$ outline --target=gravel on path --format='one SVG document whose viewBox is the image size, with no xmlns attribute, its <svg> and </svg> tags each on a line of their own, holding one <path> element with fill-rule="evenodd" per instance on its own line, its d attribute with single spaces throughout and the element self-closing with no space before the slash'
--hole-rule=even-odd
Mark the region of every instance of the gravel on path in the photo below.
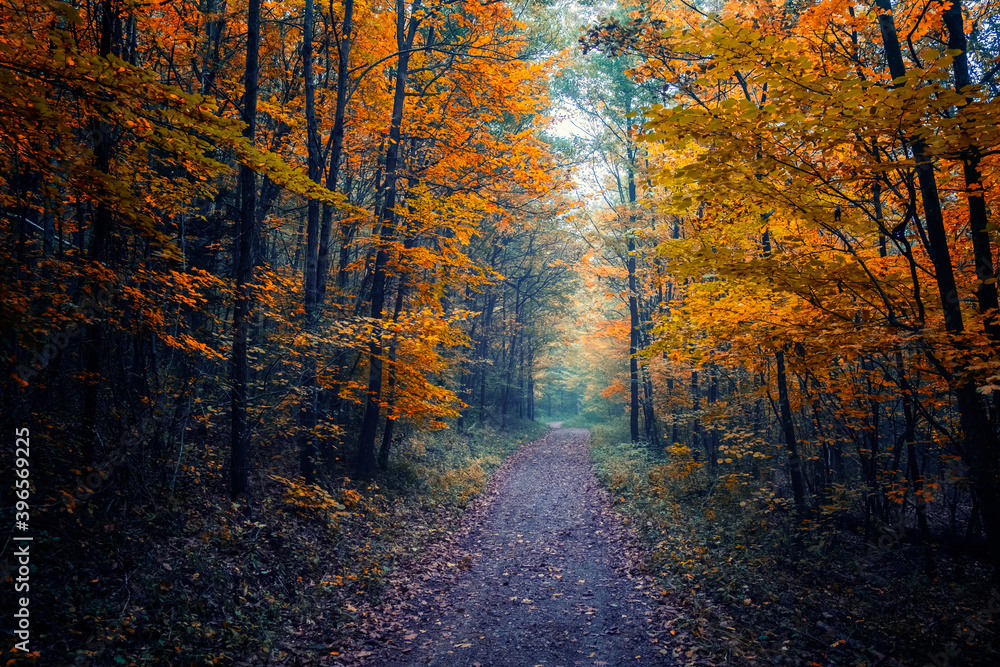
<svg viewBox="0 0 1000 667">
<path fill-rule="evenodd" d="M 555 428 L 542 438 L 521 448 L 496 474 L 487 490 L 464 518 L 461 529 L 394 577 L 380 624 L 389 631 L 368 646 L 365 664 L 482 667 L 568 667 L 578 665 L 674 665 L 663 642 L 670 639 L 659 620 L 657 592 L 650 579 L 640 574 L 636 554 L 629 549 L 628 534 L 594 476 L 587 449 L 588 430 Z"/>
</svg>

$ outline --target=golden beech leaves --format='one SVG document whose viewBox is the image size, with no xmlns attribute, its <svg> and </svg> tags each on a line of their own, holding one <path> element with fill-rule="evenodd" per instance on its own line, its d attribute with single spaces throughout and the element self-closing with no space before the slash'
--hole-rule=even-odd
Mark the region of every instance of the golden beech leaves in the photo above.
<svg viewBox="0 0 1000 667">
<path fill-rule="evenodd" d="M 83 7 L 47 0 L 15 0 L 0 7 L 0 154 L 7 170 L 0 192 L 4 239 L 22 239 L 1 288 L 11 310 L 2 317 L 3 328 L 36 332 L 18 339 L 11 356 L 40 347 L 65 324 L 90 327 L 87 336 L 113 340 L 112 331 L 167 353 L 151 365 L 180 353 L 213 365 L 232 349 L 234 222 L 241 214 L 236 174 L 241 164 L 255 172 L 259 237 L 250 244 L 256 267 L 250 282 L 257 333 L 248 354 L 253 390 L 265 414 L 290 413 L 302 398 L 309 357 L 316 359 L 316 383 L 346 400 L 363 403 L 368 389 L 357 378 L 370 367 L 373 348 L 393 393 L 381 398 L 387 416 L 438 427 L 462 405 L 453 386 L 489 292 L 500 291 L 506 278 L 487 251 L 498 235 L 519 235 L 539 224 L 533 219 L 559 207 L 560 173 L 549 147 L 538 138 L 548 105 L 546 72 L 559 60 L 528 61 L 526 29 L 508 3 L 473 0 L 443 3 L 355 3 L 349 35 L 343 2 L 313 11 L 313 94 L 322 163 L 318 179 L 308 171 L 307 88 L 301 74 L 303 4 L 264 1 L 259 54 L 260 93 L 254 141 L 246 139 L 243 118 L 247 16 L 240 7 L 165 5 L 152 12 L 114 3 L 115 24 L 102 33 L 102 6 Z M 301 276 L 309 263 L 302 218 L 310 200 L 323 206 L 327 292 L 316 326 L 302 327 L 307 313 Z M 403 55 L 396 38 L 399 26 L 414 26 L 398 136 L 392 222 L 383 221 L 394 80 Z M 361 316 L 372 299 L 370 270 L 379 253 L 385 253 L 385 306 L 372 317 Z M 114 308 L 96 315 L 81 305 L 80 289 L 113 293 Z M 336 141 L 343 141 L 338 164 L 329 163 Z M 335 166 L 340 178 L 324 178 Z"/>
<path fill-rule="evenodd" d="M 949 414 L 952 441 L 994 452 L 986 469 L 995 470 L 995 448 L 976 426 L 981 399 L 968 399 L 971 386 L 982 397 L 994 393 L 1000 369 L 995 307 L 987 304 L 994 273 L 997 147 L 1000 143 L 1000 100 L 991 78 L 956 90 L 959 65 L 964 57 L 981 76 L 996 55 L 969 40 L 969 54 L 947 47 L 946 4 L 893 3 L 890 11 L 827 0 L 803 8 L 767 3 L 727 3 L 719 14 L 705 15 L 656 3 L 590 27 L 580 40 L 583 49 L 628 62 L 631 80 L 660 93 L 634 116 L 640 152 L 646 159 L 639 204 L 626 225 L 648 230 L 635 249 L 637 298 L 652 335 L 642 351 L 664 414 L 671 414 L 677 380 L 694 382 L 693 373 L 724 369 L 753 378 L 756 396 L 787 403 L 788 418 L 780 417 L 784 439 L 814 453 L 828 451 L 833 436 L 820 434 L 818 410 L 828 399 L 836 421 L 874 434 L 880 402 L 907 401 Z M 885 52 L 892 33 L 905 43 L 898 54 Z M 722 465 L 732 465 L 733 457 L 708 455 Z M 629 293 L 608 288 L 607 295 L 625 299 Z M 954 290 L 944 279 L 954 273 Z M 617 394 L 611 381 L 605 396 Z"/>
<path fill-rule="evenodd" d="M 718 313 L 725 303 L 744 310 L 744 322 L 775 323 L 775 317 L 764 312 L 751 317 L 753 307 L 790 300 L 796 310 L 816 308 L 816 316 L 879 322 L 925 331 L 929 320 L 920 318 L 904 245 L 923 253 L 917 236 L 900 241 L 890 230 L 903 223 L 908 204 L 906 185 L 915 164 L 900 141 L 900 129 L 922 140 L 940 163 L 941 178 L 948 180 L 960 152 L 969 145 L 994 146 L 1000 143 L 996 118 L 1000 105 L 982 98 L 971 103 L 947 84 L 955 52 L 923 49 L 920 64 L 895 81 L 873 63 L 859 73 L 858 56 L 841 43 L 816 38 L 815 25 L 830 26 L 844 11 L 840 3 L 826 2 L 812 7 L 793 28 L 749 27 L 744 17 L 710 18 L 694 29 L 667 28 L 658 33 L 607 23 L 588 33 L 589 43 L 608 50 L 625 49 L 645 58 L 635 77 L 662 77 L 678 91 L 671 102 L 647 108 L 641 136 L 654 160 L 651 198 L 666 210 L 686 217 L 686 226 L 711 232 L 711 237 L 664 241 L 659 252 L 679 277 L 722 279 L 692 311 L 702 308 Z M 904 13 L 895 19 L 922 36 L 940 16 Z M 696 77 L 666 65 L 672 58 L 703 63 Z M 738 284 L 774 294 L 765 299 L 733 299 Z M 850 27 L 872 32 L 864 20 L 854 18 L 833 30 L 849 37 Z M 761 235 L 767 229 L 773 246 L 768 256 L 762 254 Z M 919 298 L 923 303 L 935 303 L 930 281 Z M 895 251 L 879 257 L 879 244 Z"/>
</svg>

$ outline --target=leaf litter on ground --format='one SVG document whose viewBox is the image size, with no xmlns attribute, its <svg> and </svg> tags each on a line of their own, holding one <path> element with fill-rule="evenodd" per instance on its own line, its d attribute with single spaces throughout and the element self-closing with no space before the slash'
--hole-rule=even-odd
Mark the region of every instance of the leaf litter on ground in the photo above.
<svg viewBox="0 0 1000 667">
<path fill-rule="evenodd" d="M 643 568 L 645 546 L 611 507 L 610 499 L 594 476 L 587 448 L 589 433 L 586 429 L 554 429 L 538 440 L 522 447 L 499 468 L 480 497 L 469 507 L 456 529 L 406 562 L 391 576 L 379 604 L 360 609 L 351 637 L 328 662 L 332 665 L 481 665 L 495 667 L 534 665 L 650 665 L 705 664 L 689 651 L 685 636 L 670 629 L 676 611 Z"/>
</svg>

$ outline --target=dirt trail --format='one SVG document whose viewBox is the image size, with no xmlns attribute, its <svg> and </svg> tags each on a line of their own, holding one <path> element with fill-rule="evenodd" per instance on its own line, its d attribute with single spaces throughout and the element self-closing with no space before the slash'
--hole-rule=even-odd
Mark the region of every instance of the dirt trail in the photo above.
<svg viewBox="0 0 1000 667">
<path fill-rule="evenodd" d="M 397 578 L 391 595 L 394 630 L 371 645 L 366 665 L 499 666 L 670 665 L 651 618 L 656 605 L 649 579 L 628 574 L 634 566 L 627 554 L 625 534 L 593 474 L 586 447 L 589 434 L 585 429 L 555 429 L 539 440 L 522 448 L 495 476 L 490 488 L 466 519 L 463 528 L 449 542 Z"/>
</svg>

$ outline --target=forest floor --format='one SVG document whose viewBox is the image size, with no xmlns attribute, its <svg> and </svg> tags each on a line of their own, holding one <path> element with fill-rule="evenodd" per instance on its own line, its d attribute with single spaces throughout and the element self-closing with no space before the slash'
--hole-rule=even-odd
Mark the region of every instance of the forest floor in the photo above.
<svg viewBox="0 0 1000 667">
<path fill-rule="evenodd" d="M 378 607 L 359 611 L 354 641 L 338 653 L 331 664 L 476 666 L 671 665 L 682 648 L 669 628 L 674 613 L 648 576 L 642 574 L 640 543 L 611 509 L 608 497 L 595 478 L 587 448 L 589 433 L 586 429 L 562 429 L 557 422 L 545 436 L 521 448 L 494 475 L 488 488 L 464 516 L 459 528 L 393 574 Z"/>
</svg>

